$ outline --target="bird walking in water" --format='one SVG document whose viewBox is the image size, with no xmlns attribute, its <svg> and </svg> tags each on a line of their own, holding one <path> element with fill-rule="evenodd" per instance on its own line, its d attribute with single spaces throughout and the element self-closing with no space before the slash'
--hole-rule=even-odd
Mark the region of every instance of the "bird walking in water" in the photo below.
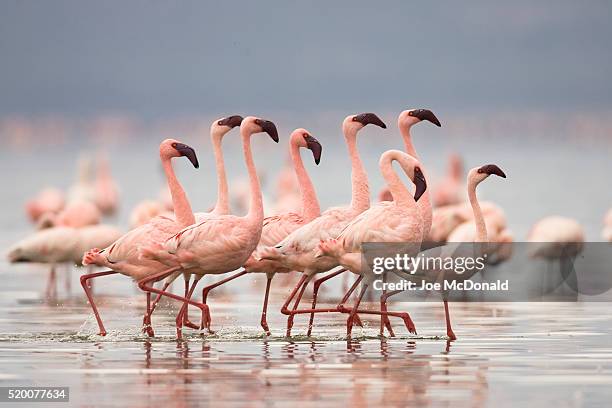
<svg viewBox="0 0 612 408">
<path fill-rule="evenodd" d="M 97 309 L 88 284 L 88 280 L 104 276 L 119 273 L 130 277 L 135 280 L 141 280 L 162 270 L 168 269 L 165 265 L 154 260 L 141 259 L 138 250 L 141 246 L 162 242 L 184 227 L 191 225 L 196 221 L 186 194 L 176 176 L 171 162 L 172 158 L 185 157 L 192 163 L 195 168 L 199 167 L 195 150 L 189 146 L 173 139 L 166 139 L 160 145 L 159 152 L 161 161 L 172 196 L 175 219 L 162 216 L 154 218 L 150 222 L 130 231 L 106 248 L 101 250 L 94 248 L 83 255 L 83 265 L 95 265 L 108 268 L 108 271 L 82 275 L 80 280 L 98 323 L 100 335 L 105 335 L 106 331 Z M 143 320 L 144 328 L 150 336 L 154 335 L 150 323 L 150 294 L 147 292 L 147 311 Z M 192 302 L 197 307 L 204 309 L 204 305 Z"/>
<path fill-rule="evenodd" d="M 141 258 L 155 260 L 166 264 L 170 269 L 139 280 L 139 287 L 144 291 L 164 295 L 185 302 L 176 319 L 177 337 L 182 338 L 183 315 L 187 307 L 187 303 L 193 304 L 190 298 L 199 280 L 206 274 L 221 274 L 233 271 L 243 266 L 257 245 L 261 236 L 263 218 L 263 205 L 260 185 L 251 149 L 251 135 L 266 132 L 274 141 L 278 143 L 278 132 L 273 122 L 251 116 L 243 119 L 240 127 L 244 156 L 250 180 L 250 205 L 246 216 L 224 215 L 216 215 L 181 230 L 162 244 L 156 243 L 141 247 Z M 178 297 L 166 291 L 154 288 L 150 284 L 171 274 L 179 269 L 195 277 L 186 297 Z M 207 310 L 201 309 L 206 315 L 210 321 Z M 210 332 L 210 325 L 205 326 Z"/>
<path fill-rule="evenodd" d="M 377 276 L 366 265 L 362 265 L 363 243 L 374 242 L 398 242 L 405 243 L 402 247 L 402 253 L 412 257 L 419 252 L 423 235 L 423 223 L 417 203 L 427 189 L 427 184 L 419 163 L 414 157 L 397 150 L 389 150 L 381 155 L 379 167 L 392 195 L 393 201 L 385 201 L 372 206 L 350 222 L 336 238 L 324 241 L 319 244 L 320 256 L 331 256 L 340 264 L 359 277 L 337 307 L 340 311 L 349 312 L 347 323 L 347 338 L 351 337 L 353 321 L 365 292 Z M 398 162 L 406 174 L 415 185 L 415 194 L 413 198 L 408 190 L 391 166 L 394 161 Z M 416 334 L 416 330 L 408 313 L 398 313 L 381 310 L 380 312 L 358 311 L 362 313 L 376 313 L 382 316 L 397 316 L 403 319 L 410 332 Z M 343 306 L 361 282 L 361 290 L 352 309 L 347 309 Z"/>
</svg>

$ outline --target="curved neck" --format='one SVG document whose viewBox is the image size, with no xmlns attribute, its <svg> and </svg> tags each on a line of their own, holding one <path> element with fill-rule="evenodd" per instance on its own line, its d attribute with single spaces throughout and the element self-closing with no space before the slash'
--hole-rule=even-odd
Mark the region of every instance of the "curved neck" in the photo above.
<svg viewBox="0 0 612 408">
<path fill-rule="evenodd" d="M 224 162 L 223 154 L 221 145 L 222 137 L 212 133 L 211 136 L 215 161 L 217 177 L 217 201 L 213 210 L 211 212 L 215 214 L 226 215 L 230 213 L 229 204 L 229 200 L 228 185 Z"/>
<path fill-rule="evenodd" d="M 380 170 L 383 177 L 388 186 L 393 199 L 394 206 L 395 205 L 407 208 L 416 208 L 417 204 L 408 189 L 401 180 L 393 168 L 392 164 L 394 160 L 399 162 L 403 170 L 408 174 L 407 168 L 398 158 L 395 154 L 389 154 L 380 164 Z"/>
<path fill-rule="evenodd" d="M 476 229 L 477 235 L 476 242 L 487 242 L 488 240 L 486 227 L 483 215 L 476 195 L 476 187 L 478 183 L 470 180 L 468 183 L 468 195 L 470 203 L 472 207 Z"/>
<path fill-rule="evenodd" d="M 292 159 L 295 172 L 297 177 L 302 200 L 302 215 L 307 222 L 312 220 L 320 215 L 320 207 L 314 187 L 310 178 L 304 166 L 299 150 L 300 149 L 296 144 L 291 144 L 290 154 Z"/>
<path fill-rule="evenodd" d="M 184 190 L 176 177 L 170 158 L 162 158 L 162 164 L 171 196 L 174 209 L 174 213 L 177 221 L 181 227 L 185 227 L 195 223 L 195 219 L 188 199 Z"/>
<path fill-rule="evenodd" d="M 347 131 L 345 137 L 351 162 L 351 178 L 352 190 L 351 209 L 360 213 L 369 208 L 370 204 L 370 195 L 367 174 L 359 155 L 356 144 L 356 138 L 357 130 L 352 129 Z"/>
<path fill-rule="evenodd" d="M 261 221 L 263 220 L 263 208 L 262 195 L 259 181 L 252 155 L 251 145 L 250 141 L 252 133 L 249 133 L 246 129 L 241 129 L 241 134 L 243 147 L 244 157 L 249 177 L 250 189 L 250 200 L 249 209 L 245 217 Z"/>
<path fill-rule="evenodd" d="M 424 236 L 427 236 L 430 232 L 432 220 L 432 207 L 430 199 L 429 189 L 427 189 L 416 204 L 419 209 L 424 221 Z M 410 131 L 411 127 L 400 126 L 400 130 L 405 146 L 405 151 L 416 159 L 420 161 L 420 159 L 413 144 Z M 425 168 L 421 163 L 421 168 L 426 178 L 427 178 L 427 173 Z"/>
</svg>

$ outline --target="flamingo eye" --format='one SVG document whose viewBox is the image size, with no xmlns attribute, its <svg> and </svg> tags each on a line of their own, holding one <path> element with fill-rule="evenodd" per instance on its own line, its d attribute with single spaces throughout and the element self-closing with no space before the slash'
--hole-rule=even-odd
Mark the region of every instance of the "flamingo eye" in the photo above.
<svg viewBox="0 0 612 408">
<path fill-rule="evenodd" d="M 174 144 L 173 142 L 171 146 L 174 148 L 178 147 L 177 146 L 177 144 L 175 141 Z"/>
</svg>

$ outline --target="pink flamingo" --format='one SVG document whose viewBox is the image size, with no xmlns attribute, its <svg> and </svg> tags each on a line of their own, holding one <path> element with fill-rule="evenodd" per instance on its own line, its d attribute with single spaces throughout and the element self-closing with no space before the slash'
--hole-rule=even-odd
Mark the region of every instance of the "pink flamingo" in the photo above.
<svg viewBox="0 0 612 408">
<path fill-rule="evenodd" d="M 612 209 L 609 209 L 606 214 L 604 218 L 604 228 L 602 232 L 602 238 L 608 242 L 612 242 Z"/>
<path fill-rule="evenodd" d="M 434 206 L 438 207 L 448 205 L 458 204 L 464 201 L 462 179 L 463 181 L 463 166 L 462 161 L 459 155 L 455 153 L 449 155 L 448 166 L 448 170 L 446 176 L 437 184 L 433 190 L 433 200 Z"/>
<path fill-rule="evenodd" d="M 585 239 L 585 234 L 581 225 L 575 220 L 571 218 L 559 216 L 548 216 L 537 222 L 531 229 L 526 240 L 532 244 L 530 246 L 531 256 L 537 258 L 542 258 L 551 261 L 557 259 L 562 263 L 565 259 L 574 257 L 582 251 Z"/>
<path fill-rule="evenodd" d="M 321 216 L 291 233 L 283 240 L 274 247 L 269 246 L 260 249 L 256 256 L 261 259 L 274 261 L 279 263 L 288 269 L 302 272 L 301 278 L 283 305 L 281 312 L 289 316 L 287 326 L 287 336 L 290 336 L 291 330 L 298 305 L 308 284 L 315 274 L 327 271 L 339 265 L 333 258 L 325 256 L 321 257 L 315 257 L 318 243 L 322 240 L 336 237 L 349 222 L 370 207 L 369 189 L 366 171 L 362 163 L 357 149 L 356 140 L 357 133 L 367 125 L 372 124 L 383 128 L 387 126 L 373 112 L 347 116 L 344 120 L 342 127 L 351 160 L 352 199 L 350 206 L 329 208 Z M 296 297 L 293 310 L 289 310 L 287 305 Z M 344 269 L 331 274 L 336 277 Z"/>
<path fill-rule="evenodd" d="M 107 215 L 111 215 L 116 212 L 119 204 L 119 195 L 117 185 L 112 176 L 109 163 L 107 158 L 104 154 L 99 154 L 97 162 L 97 169 L 95 183 L 95 202 L 102 214 Z"/>
<path fill-rule="evenodd" d="M 109 245 L 122 234 L 117 228 L 106 225 L 95 225 L 76 229 L 69 227 L 59 226 L 37 231 L 13 245 L 8 251 L 8 258 L 11 263 L 19 263 L 23 262 L 47 264 L 51 265 L 46 294 L 50 298 L 55 294 L 56 268 L 58 264 L 75 263 L 80 265 L 83 252 L 92 247 Z"/>
<path fill-rule="evenodd" d="M 503 178 L 507 178 L 505 174 L 498 166 L 491 164 L 471 169 L 467 176 L 467 189 L 469 201 L 472 208 L 474 225 L 477 233 L 473 242 L 482 243 L 489 243 L 487 232 L 486 221 L 480 206 L 476 193 L 477 186 L 491 175 L 495 175 Z M 447 299 L 443 298 L 444 305 L 447 335 L 450 340 L 454 340 L 457 338 L 452 329 Z M 383 295 L 385 303 L 388 298 L 402 291 L 391 291 Z M 433 280 L 431 276 L 439 277 L 437 270 L 430 274 L 423 279 Z M 424 252 L 435 251 L 439 251 L 439 248 L 434 248 Z M 408 280 L 415 277 L 411 275 L 406 277 Z M 464 279 L 467 276 L 463 275 Z"/>
<path fill-rule="evenodd" d="M 140 246 L 162 242 L 182 228 L 194 224 L 195 218 L 186 195 L 176 176 L 171 163 L 172 158 L 185 156 L 196 168 L 200 167 L 194 149 L 173 139 L 166 139 L 160 145 L 160 157 L 172 196 L 176 220 L 160 216 L 153 219 L 148 223 L 130 231 L 102 251 L 95 248 L 85 253 L 82 260 L 83 265 L 94 265 L 107 267 L 109 271 L 100 272 L 82 275 L 80 280 L 96 318 L 101 335 L 105 335 L 106 331 L 94 302 L 88 283 L 90 279 L 118 273 L 128 276 L 135 280 L 141 280 L 167 268 L 162 264 L 153 260 L 141 259 L 138 250 Z M 147 313 L 144 319 L 144 328 L 150 336 L 154 335 L 150 324 L 150 316 L 148 312 L 150 305 L 150 294 L 147 292 Z M 197 308 L 205 306 L 192 302 Z"/>
<path fill-rule="evenodd" d="M 147 223 L 152 219 L 156 217 L 165 213 L 173 214 L 160 202 L 153 200 L 143 200 L 134 207 L 130 213 L 129 222 L 130 228 L 136 228 Z"/>
<path fill-rule="evenodd" d="M 155 259 L 168 265 L 171 269 L 153 275 L 139 281 L 139 286 L 142 290 L 168 296 L 185 302 L 176 319 L 177 337 L 182 338 L 183 316 L 187 308 L 187 304 L 193 304 L 190 298 L 199 280 L 206 274 L 221 274 L 233 271 L 243 266 L 257 245 L 261 236 L 263 217 L 263 206 L 260 185 L 252 154 L 250 142 L 252 134 L 265 132 L 276 142 L 278 142 L 278 133 L 274 124 L 270 121 L 250 116 L 241 121 L 240 129 L 245 159 L 249 176 L 251 192 L 251 199 L 248 212 L 245 216 L 223 215 L 212 216 L 201 222 L 183 229 L 166 241 L 163 246 L 158 243 L 143 245 L 140 251 L 142 259 Z M 184 299 L 148 285 L 155 281 L 164 278 L 179 270 L 195 276 L 188 294 Z M 210 321 L 208 310 L 201 309 L 206 315 Z M 207 323 L 206 327 L 210 332 L 210 327 Z"/>
<path fill-rule="evenodd" d="M 347 337 L 350 338 L 354 319 L 361 301 L 367 289 L 376 276 L 369 268 L 362 267 L 362 243 L 367 242 L 401 242 L 406 243 L 401 252 L 414 257 L 419 252 L 422 239 L 424 226 L 421 217 L 421 213 L 416 204 L 427 188 L 426 181 L 418 161 L 406 153 L 396 150 L 390 150 L 382 154 L 379 164 L 380 169 L 394 200 L 378 203 L 362 213 L 349 223 L 337 238 L 324 241 L 319 244 L 320 254 L 333 257 L 345 268 L 358 275 L 358 279 L 344 297 L 338 306 L 339 310 L 350 311 L 347 321 Z M 415 194 L 414 198 L 393 169 L 392 164 L 396 160 L 415 185 Z M 396 316 L 402 318 L 411 333 L 416 333 L 413 323 L 408 313 L 387 312 L 385 308 L 379 312 L 371 312 L 386 316 Z M 361 290 L 352 309 L 345 309 L 344 304 L 362 280 Z M 369 313 L 369 311 L 360 311 L 360 313 Z"/>
<path fill-rule="evenodd" d="M 319 165 L 322 149 L 321 145 L 306 129 L 298 128 L 291 133 L 289 149 L 301 197 L 301 213 L 288 212 L 264 218 L 261 236 L 258 248 L 275 245 L 298 228 L 317 218 L 320 214 L 320 207 L 313 184 L 304 166 L 299 150 L 301 148 L 306 148 L 312 151 L 315 163 Z M 288 273 L 292 271 L 273 261 L 257 260 L 252 254 L 245 264 L 242 271 L 232 276 L 203 289 L 203 302 L 206 303 L 206 298 L 210 290 L 247 273 L 266 273 L 267 281 L 261 318 L 261 325 L 267 335 L 271 335 L 267 320 L 267 310 L 269 293 L 272 279 L 276 273 Z"/>
<path fill-rule="evenodd" d="M 32 199 L 26 203 L 26 213 L 32 222 L 37 222 L 41 216 L 48 213 L 54 215 L 60 212 L 64 208 L 65 202 L 64 195 L 60 189 L 49 187 L 42 190 Z"/>
<path fill-rule="evenodd" d="M 425 120 L 430 122 L 441 128 L 441 123 L 433 112 L 428 109 L 409 109 L 401 112 L 398 116 L 397 125 L 403 139 L 405 150 L 408 154 L 419 160 L 418 155 L 412 141 L 411 130 L 413 126 Z M 423 230 L 424 236 L 428 236 L 432 223 L 432 209 L 428 190 L 424 195 L 417 203 L 417 207 L 423 224 Z M 315 281 L 312 306 L 312 310 L 316 308 L 317 291 L 322 283 L 342 272 L 337 271 Z M 387 317 L 383 314 L 382 321 L 392 334 L 391 323 Z M 310 320 L 308 336 L 313 325 L 314 313 L 310 315 Z M 380 199 L 385 198 L 383 189 Z M 381 310 L 387 306 L 381 304 Z M 421 167 L 426 174 L 424 167 Z"/>
</svg>

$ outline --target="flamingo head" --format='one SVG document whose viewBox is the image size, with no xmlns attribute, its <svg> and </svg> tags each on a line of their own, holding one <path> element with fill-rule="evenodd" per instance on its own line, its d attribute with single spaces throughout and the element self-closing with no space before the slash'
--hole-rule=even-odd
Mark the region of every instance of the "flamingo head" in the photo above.
<svg viewBox="0 0 612 408">
<path fill-rule="evenodd" d="M 242 120 L 240 127 L 241 133 L 245 131 L 247 135 L 264 132 L 268 134 L 277 144 L 279 140 L 278 132 L 275 124 L 271 121 L 251 116 L 248 116 Z"/>
<path fill-rule="evenodd" d="M 506 174 L 496 165 L 492 164 L 488 164 L 480 167 L 475 168 L 470 171 L 468 175 L 468 180 L 476 184 L 481 182 L 491 175 L 495 175 L 506 179 Z"/>
<path fill-rule="evenodd" d="M 173 139 L 165 139 L 160 145 L 160 156 L 162 160 L 171 158 L 185 156 L 192 164 L 195 168 L 199 168 L 199 163 L 195 151 L 192 147 Z"/>
<path fill-rule="evenodd" d="M 215 136 L 221 138 L 226 134 L 232 129 L 240 125 L 243 119 L 241 115 L 233 115 L 227 117 L 221 118 L 216 120 L 212 123 L 210 132 L 213 137 Z"/>
<path fill-rule="evenodd" d="M 320 159 L 322 151 L 322 147 L 319 141 L 315 138 L 306 130 L 302 128 L 298 128 L 293 131 L 290 138 L 291 145 L 295 145 L 301 148 L 306 148 L 312 151 L 313 156 L 314 160 L 317 165 L 320 163 Z"/>
<path fill-rule="evenodd" d="M 386 125 L 376 114 L 372 113 L 360 113 L 362 114 L 350 115 L 344 119 L 342 127 L 343 127 L 343 132 L 346 134 L 351 131 L 354 133 L 360 130 L 369 124 L 372 124 L 380 127 L 386 130 Z"/>
<path fill-rule="evenodd" d="M 398 118 L 398 128 L 409 127 L 424 120 L 426 120 L 434 124 L 439 127 L 441 127 L 441 123 L 432 111 L 428 109 L 409 109 L 401 112 Z"/>
</svg>

